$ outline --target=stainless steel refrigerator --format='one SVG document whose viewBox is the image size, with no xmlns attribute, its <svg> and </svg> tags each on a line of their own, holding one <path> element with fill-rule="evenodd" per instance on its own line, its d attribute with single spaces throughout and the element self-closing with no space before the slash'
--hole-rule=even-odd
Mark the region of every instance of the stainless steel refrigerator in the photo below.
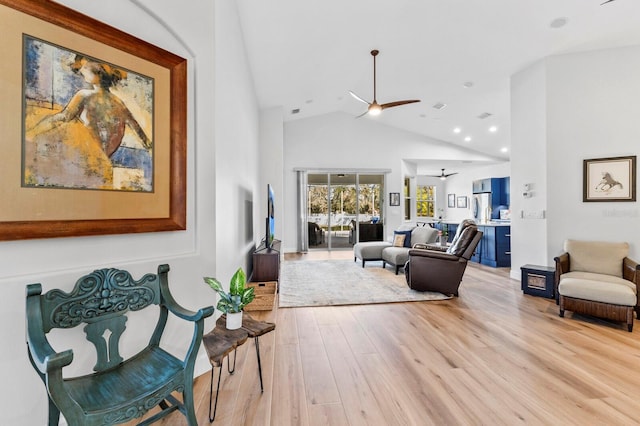
<svg viewBox="0 0 640 426">
<path fill-rule="evenodd" d="M 481 193 L 479 194 L 473 194 L 472 205 L 472 210 L 474 219 L 478 223 L 485 223 L 491 220 L 491 193 Z"/>
</svg>

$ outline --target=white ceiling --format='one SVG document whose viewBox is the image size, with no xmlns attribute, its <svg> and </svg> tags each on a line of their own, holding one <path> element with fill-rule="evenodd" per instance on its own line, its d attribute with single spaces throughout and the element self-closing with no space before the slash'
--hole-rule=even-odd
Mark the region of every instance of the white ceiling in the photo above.
<svg viewBox="0 0 640 426">
<path fill-rule="evenodd" d="M 286 121 L 339 111 L 356 116 L 364 112 L 367 107 L 347 94 L 350 89 L 370 102 L 373 96 L 372 48 L 380 51 L 377 61 L 377 99 L 379 103 L 408 99 L 421 99 L 419 103 L 387 109 L 378 117 L 362 117 L 372 120 L 482 152 L 498 158 L 509 159 L 509 152 L 500 152 L 510 146 L 510 76 L 547 56 L 571 52 L 640 44 L 640 0 L 617 0 L 601 6 L 605 0 L 249 0 L 236 0 L 259 103 L 262 108 L 283 106 Z M 551 29 L 551 22 L 558 18 L 567 18 L 566 26 Z M 448 105 L 442 111 L 432 108 L 438 101 Z M 493 114 L 485 120 L 477 118 L 484 111 Z M 447 172 L 454 172 L 457 162 L 451 162 Z M 490 133 L 488 127 L 497 126 L 497 132 Z M 473 82 L 473 87 L 465 88 L 464 82 Z M 455 127 L 462 129 L 458 135 L 452 131 Z M 471 142 L 464 142 L 465 136 L 471 136 Z M 291 114 L 292 109 L 300 109 L 298 114 Z M 432 172 L 439 172 L 439 162 Z"/>
</svg>

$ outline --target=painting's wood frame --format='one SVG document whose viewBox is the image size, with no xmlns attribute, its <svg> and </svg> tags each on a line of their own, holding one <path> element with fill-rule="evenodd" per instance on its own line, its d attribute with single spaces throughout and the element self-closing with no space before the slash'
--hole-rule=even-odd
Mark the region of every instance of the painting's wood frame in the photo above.
<svg viewBox="0 0 640 426">
<path fill-rule="evenodd" d="M 583 160 L 583 202 L 636 202 L 636 156 L 623 156 L 616 157 L 589 159 Z M 593 183 L 601 179 L 590 175 L 589 166 L 593 163 L 598 163 L 602 164 L 611 163 L 627 163 L 628 167 L 625 178 L 629 178 L 623 184 L 629 188 L 629 196 L 625 197 L 611 197 L 603 196 L 597 197 L 590 194 L 589 188 L 594 186 Z"/>
<path fill-rule="evenodd" d="M 94 235 L 182 230 L 186 229 L 186 157 L 187 135 L 187 61 L 183 58 L 62 5 L 48 0 L 0 0 L 0 4 L 73 32 L 153 63 L 168 70 L 169 76 L 170 136 L 169 193 L 169 216 L 161 218 L 104 219 L 76 220 L 49 220 L 0 222 L 0 240 L 10 240 Z"/>
</svg>

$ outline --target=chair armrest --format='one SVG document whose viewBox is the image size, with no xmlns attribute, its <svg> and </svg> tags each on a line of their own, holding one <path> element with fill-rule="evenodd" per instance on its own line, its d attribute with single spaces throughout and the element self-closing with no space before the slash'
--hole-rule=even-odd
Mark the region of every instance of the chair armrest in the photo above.
<svg viewBox="0 0 640 426">
<path fill-rule="evenodd" d="M 201 319 L 206 318 L 210 316 L 214 313 L 214 306 L 208 306 L 200 309 L 196 312 L 186 309 L 179 305 L 174 301 L 174 303 L 167 303 L 167 307 L 170 312 L 182 319 L 193 322 L 197 321 Z"/>
<path fill-rule="evenodd" d="M 632 282 L 636 284 L 636 285 L 640 284 L 640 272 L 639 268 L 640 264 L 629 258 L 626 256 L 623 260 L 623 278 Z"/>
<path fill-rule="evenodd" d="M 37 370 L 43 375 L 70 364 L 73 359 L 73 350 L 68 350 L 58 353 L 52 348 L 45 334 L 41 320 L 42 316 L 40 297 L 42 291 L 42 287 L 40 283 L 27 285 L 26 290 L 26 337 L 29 353 L 32 363 Z"/>
<path fill-rule="evenodd" d="M 73 350 L 66 350 L 62 352 L 55 352 L 48 342 L 46 338 L 43 339 L 33 338 L 30 335 L 27 340 L 29 353 L 33 364 L 40 373 L 44 375 L 56 370 L 60 370 L 71 363 L 73 359 Z"/>
<path fill-rule="evenodd" d="M 559 282 L 560 275 L 569 272 L 570 268 L 570 258 L 569 253 L 566 252 L 554 258 L 555 264 L 555 281 L 556 287 Z"/>
<path fill-rule="evenodd" d="M 443 246 L 439 244 L 433 243 L 429 243 L 425 244 L 421 243 L 415 243 L 412 248 L 417 249 L 429 250 L 441 252 L 445 252 L 448 250 L 448 246 Z"/>
<path fill-rule="evenodd" d="M 425 257 L 453 261 L 459 261 L 460 257 L 444 252 L 430 250 L 414 249 L 410 249 L 409 252 L 409 257 Z"/>
<path fill-rule="evenodd" d="M 554 258 L 555 263 L 554 286 L 554 292 L 556 300 L 556 304 L 560 303 L 559 302 L 559 298 L 558 287 L 561 275 L 565 273 L 569 272 L 570 266 L 570 258 L 569 253 L 566 252 Z"/>
</svg>

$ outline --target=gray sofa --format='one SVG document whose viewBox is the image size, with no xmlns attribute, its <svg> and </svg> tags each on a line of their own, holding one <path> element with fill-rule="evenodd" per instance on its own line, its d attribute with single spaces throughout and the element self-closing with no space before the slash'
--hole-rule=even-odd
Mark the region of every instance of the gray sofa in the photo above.
<svg viewBox="0 0 640 426">
<path fill-rule="evenodd" d="M 400 268 L 404 266 L 409 257 L 409 250 L 417 244 L 430 244 L 436 242 L 438 235 L 438 230 L 425 225 L 424 227 L 416 227 L 411 230 L 411 240 L 410 247 L 397 247 L 391 246 L 383 248 L 381 256 L 383 261 L 383 268 L 385 268 L 387 263 L 395 267 L 395 274 L 397 275 Z"/>
<path fill-rule="evenodd" d="M 400 227 L 397 231 L 410 231 L 411 238 L 409 247 L 394 247 L 392 243 L 387 241 L 378 241 L 360 242 L 354 245 L 354 261 L 361 259 L 363 268 L 366 261 L 383 261 L 383 268 L 388 263 L 395 267 L 396 275 L 401 267 L 408 261 L 408 251 L 416 244 L 427 244 L 436 242 L 438 230 L 427 226 L 423 227 L 416 227 L 404 225 Z"/>
</svg>

